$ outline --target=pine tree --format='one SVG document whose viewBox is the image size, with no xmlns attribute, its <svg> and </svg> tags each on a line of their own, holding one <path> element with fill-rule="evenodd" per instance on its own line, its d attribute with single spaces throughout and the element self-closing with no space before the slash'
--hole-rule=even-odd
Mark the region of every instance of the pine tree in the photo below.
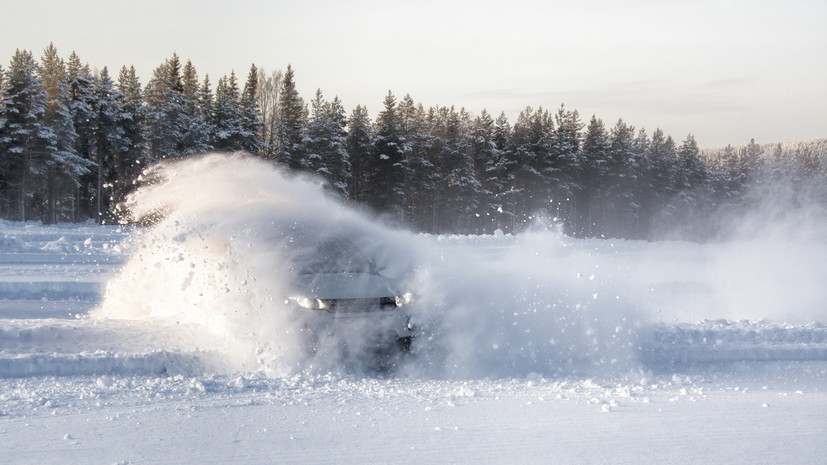
<svg viewBox="0 0 827 465">
<path fill-rule="evenodd" d="M 305 106 L 296 89 L 292 67 L 288 65 L 287 71 L 283 77 L 281 90 L 279 94 L 279 121 L 277 129 L 278 137 L 278 160 L 292 170 L 307 169 L 307 163 L 302 148 L 303 133 L 305 117 Z"/>
<path fill-rule="evenodd" d="M 40 73 L 47 99 L 47 105 L 43 123 L 51 132 L 50 142 L 44 155 L 44 159 L 46 174 L 45 178 L 46 202 L 44 223 L 52 224 L 57 222 L 59 202 L 68 201 L 69 205 L 74 206 L 75 190 L 79 185 L 79 178 L 88 172 L 91 165 L 88 160 L 81 157 L 74 149 L 77 137 L 69 107 L 69 88 L 66 70 L 63 60 L 59 58 L 55 47 L 51 43 L 44 52 L 41 62 Z"/>
</svg>

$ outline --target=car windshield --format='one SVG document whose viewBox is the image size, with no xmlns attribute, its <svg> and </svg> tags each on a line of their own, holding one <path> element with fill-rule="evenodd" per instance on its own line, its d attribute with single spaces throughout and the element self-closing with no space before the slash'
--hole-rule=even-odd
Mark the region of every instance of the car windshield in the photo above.
<svg viewBox="0 0 827 465">
<path fill-rule="evenodd" d="M 374 271 L 373 263 L 349 240 L 345 238 L 326 239 L 298 257 L 299 272 L 303 274 L 334 273 L 370 273 Z"/>
</svg>

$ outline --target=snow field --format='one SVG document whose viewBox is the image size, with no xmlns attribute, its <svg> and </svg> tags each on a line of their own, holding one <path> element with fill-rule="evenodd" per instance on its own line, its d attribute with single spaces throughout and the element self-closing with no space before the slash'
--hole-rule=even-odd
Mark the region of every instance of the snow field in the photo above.
<svg viewBox="0 0 827 465">
<path fill-rule="evenodd" d="M 82 463 L 91 457 L 103 463 L 274 463 L 468 463 L 536 463 L 548 460 L 583 463 L 639 463 L 643 459 L 664 463 L 821 463 L 827 448 L 822 438 L 827 429 L 823 415 L 825 376 L 823 368 L 802 376 L 814 366 L 772 364 L 713 381 L 711 372 L 631 380 L 549 379 L 537 376 L 519 379 L 455 381 L 365 378 L 333 375 L 272 378 L 258 374 L 204 377 L 135 377 L 105 376 L 55 380 L 32 378 L 2 380 L 5 411 L 0 419 L 4 434 L 3 463 Z"/>
</svg>

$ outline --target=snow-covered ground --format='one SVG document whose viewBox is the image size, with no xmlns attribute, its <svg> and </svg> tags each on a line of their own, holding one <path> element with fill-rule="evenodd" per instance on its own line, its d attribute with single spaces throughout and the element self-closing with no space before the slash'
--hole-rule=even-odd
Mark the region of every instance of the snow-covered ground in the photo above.
<svg viewBox="0 0 827 465">
<path fill-rule="evenodd" d="M 827 455 L 827 233 L 823 216 L 797 223 L 765 225 L 747 238 L 712 244 L 571 239 L 541 225 L 523 235 L 427 236 L 391 230 L 328 199 L 316 183 L 288 178 L 256 161 L 213 155 L 155 172 L 164 182 L 140 190 L 130 207 L 136 215 L 164 211 L 164 219 L 151 228 L 108 226 L 53 226 L 0 222 L 0 464 L 231 463 L 778 463 L 823 464 Z M 347 233 L 416 299 L 409 309 L 420 332 L 410 353 L 389 370 L 375 370 L 364 353 L 309 352 L 284 310 L 282 296 L 294 235 Z"/>
</svg>

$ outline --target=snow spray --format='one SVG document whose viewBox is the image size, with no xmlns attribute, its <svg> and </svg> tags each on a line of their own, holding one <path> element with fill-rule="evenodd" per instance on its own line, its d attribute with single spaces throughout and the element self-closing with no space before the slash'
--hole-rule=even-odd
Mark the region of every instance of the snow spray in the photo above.
<svg viewBox="0 0 827 465">
<path fill-rule="evenodd" d="M 241 154 L 211 154 L 180 161 L 162 162 L 142 174 L 143 186 L 129 197 L 125 206 L 134 220 L 153 223 L 136 235 L 130 259 L 117 276 L 108 282 L 103 304 L 91 313 L 92 318 L 151 319 L 164 326 L 186 325 L 202 327 L 201 336 L 191 343 L 192 349 L 222 353 L 223 364 L 216 371 L 261 371 L 278 376 L 320 365 L 302 339 L 303 322 L 288 310 L 288 283 L 298 243 L 309 236 L 321 238 L 326 235 L 343 234 L 359 239 L 359 245 L 374 256 L 382 254 L 382 247 L 372 248 L 383 234 L 390 236 L 390 232 L 329 197 L 322 183 L 315 179 L 289 176 L 267 161 Z"/>
</svg>

